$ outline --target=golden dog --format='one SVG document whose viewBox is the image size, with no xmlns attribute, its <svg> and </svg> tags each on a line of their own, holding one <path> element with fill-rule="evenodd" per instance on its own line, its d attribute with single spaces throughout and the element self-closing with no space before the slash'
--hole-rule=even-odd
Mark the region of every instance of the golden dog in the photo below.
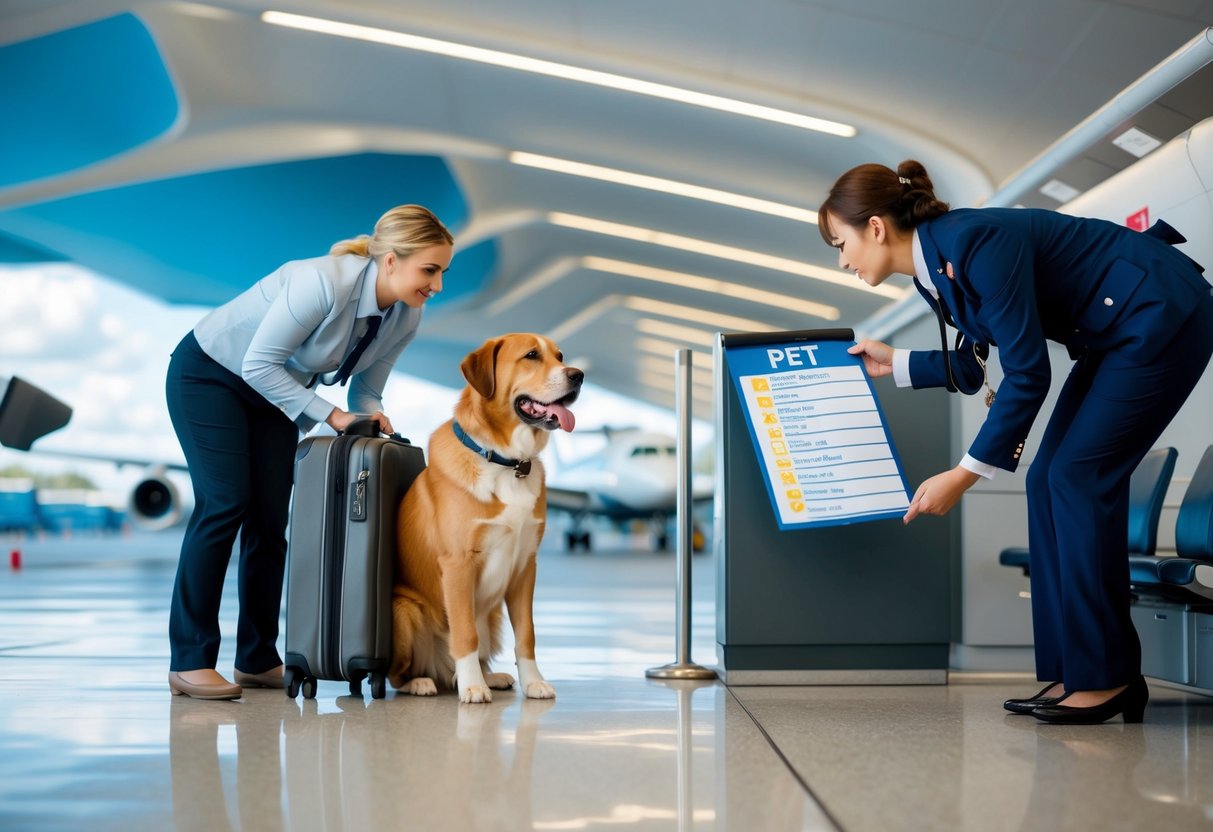
<svg viewBox="0 0 1213 832">
<path fill-rule="evenodd" d="M 409 489 L 401 507 L 398 540 L 399 557 L 393 603 L 393 655 L 388 679 L 395 688 L 414 695 L 434 695 L 439 687 L 457 687 L 461 702 L 491 702 L 491 689 L 509 689 L 515 682 L 509 674 L 490 672 L 489 661 L 499 650 L 503 600 L 513 628 L 520 685 L 528 698 L 551 699 L 556 694 L 535 663 L 532 607 L 536 570 L 536 553 L 545 527 L 546 501 L 543 465 L 537 457 L 554 429 L 573 430 L 574 418 L 568 407 L 577 398 L 585 374 L 563 364 L 563 357 L 551 339 L 535 334 L 511 334 L 490 340 L 463 360 L 461 368 L 467 383 L 454 409 L 454 419 L 439 427 L 430 438 L 428 466 Z"/>
</svg>

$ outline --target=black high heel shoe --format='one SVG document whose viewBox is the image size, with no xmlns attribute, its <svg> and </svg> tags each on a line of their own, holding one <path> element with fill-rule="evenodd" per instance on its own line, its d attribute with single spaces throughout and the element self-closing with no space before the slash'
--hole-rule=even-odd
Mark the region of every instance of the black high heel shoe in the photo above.
<svg viewBox="0 0 1213 832">
<path fill-rule="evenodd" d="M 1029 715 L 1038 706 L 1057 704 L 1065 696 L 1063 687 L 1063 695 L 1054 697 L 1044 697 L 1045 693 L 1060 683 L 1055 682 L 1049 684 L 1035 695 L 1026 699 L 1008 699 L 1004 701 L 1003 706 L 1006 710 L 1016 714 Z"/>
<path fill-rule="evenodd" d="M 1123 715 L 1124 723 L 1141 723 L 1144 718 L 1144 710 L 1149 698 L 1148 687 L 1143 677 L 1139 676 L 1123 690 L 1102 704 L 1083 708 L 1056 704 L 1035 707 L 1032 713 L 1037 719 L 1047 723 L 1060 724 L 1096 724 L 1104 722 L 1119 714 Z"/>
</svg>

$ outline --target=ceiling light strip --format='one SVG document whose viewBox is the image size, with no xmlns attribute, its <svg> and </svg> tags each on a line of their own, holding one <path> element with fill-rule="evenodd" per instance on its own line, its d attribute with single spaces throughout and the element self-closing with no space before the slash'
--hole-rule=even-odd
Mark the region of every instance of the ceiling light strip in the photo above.
<svg viewBox="0 0 1213 832">
<path fill-rule="evenodd" d="M 872 288 L 855 277 L 841 272 L 763 253 L 648 229 L 581 216 L 558 212 L 548 214 L 549 222 L 559 226 L 652 244 L 740 263 L 750 266 L 770 269 L 809 278 L 860 291 L 870 292 L 897 300 L 910 290 L 882 284 Z"/>
<path fill-rule="evenodd" d="M 643 369 L 662 374 L 676 375 L 677 371 L 671 356 L 665 359 L 649 355 L 643 355 L 638 358 L 637 365 Z M 712 368 L 703 364 L 691 366 L 693 380 L 697 383 L 710 388 L 712 386 L 713 374 Z"/>
<path fill-rule="evenodd" d="M 716 327 L 723 330 L 738 332 L 761 332 L 776 331 L 776 327 L 757 320 L 711 312 L 698 308 L 633 296 L 626 296 L 622 302 L 623 306 L 641 312 L 690 321 Z"/>
<path fill-rule="evenodd" d="M 538 169 L 567 174 L 675 195 L 790 219 L 814 225 L 818 222 L 817 212 L 795 206 L 677 181 L 563 159 L 518 151 L 513 151 L 506 156 L 511 163 Z"/>
<path fill-rule="evenodd" d="M 688 344 L 695 344 L 707 347 L 712 347 L 716 341 L 715 330 L 709 331 L 647 318 L 638 318 L 635 322 L 635 329 L 640 332 L 671 339 Z"/>
<path fill-rule="evenodd" d="M 556 327 L 547 332 L 548 337 L 559 343 L 564 341 L 574 333 L 578 331 L 592 320 L 613 308 L 621 305 L 622 299 L 620 295 L 612 294 L 602 297 L 597 301 L 566 320 Z"/>
<path fill-rule="evenodd" d="M 647 336 L 638 336 L 633 343 L 637 350 L 656 356 L 667 358 L 671 358 L 680 350 L 688 348 L 686 344 L 664 339 Z M 709 356 L 710 352 L 706 349 L 691 347 L 693 353 L 704 356 Z"/>
<path fill-rule="evenodd" d="M 831 321 L 839 320 L 841 313 L 837 307 L 787 296 L 781 293 L 767 291 L 736 283 L 595 256 L 588 256 L 581 259 L 582 266 L 588 269 L 666 284 L 685 289 L 690 289 L 797 312 Z"/>
<path fill-rule="evenodd" d="M 642 385 L 674 395 L 675 377 L 648 370 L 642 370 L 637 372 L 636 378 Z M 714 401 L 714 390 L 701 384 L 693 382 L 692 389 L 694 397 L 709 403 Z"/>
<path fill-rule="evenodd" d="M 857 131 L 854 126 L 784 110 L 609 73 L 477 47 L 384 29 L 277 11 L 266 11 L 260 16 L 263 22 L 295 29 L 356 39 L 451 57 L 614 89 L 692 105 L 847 138 L 856 137 Z"/>
</svg>

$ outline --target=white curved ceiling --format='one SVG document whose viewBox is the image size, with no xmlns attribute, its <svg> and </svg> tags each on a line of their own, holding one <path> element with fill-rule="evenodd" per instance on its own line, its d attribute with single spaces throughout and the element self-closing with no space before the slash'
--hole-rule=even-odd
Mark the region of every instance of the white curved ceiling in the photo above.
<svg viewBox="0 0 1213 832">
<path fill-rule="evenodd" d="M 495 238 L 499 255 L 489 286 L 475 296 L 432 310 L 401 368 L 446 384 L 458 384 L 458 359 L 487 335 L 528 329 L 557 335 L 568 355 L 585 363 L 591 382 L 668 407 L 672 402 L 672 350 L 686 344 L 705 350 L 696 360 L 707 367 L 705 336 L 718 329 L 853 326 L 892 302 L 908 284 L 895 277 L 881 294 L 836 271 L 836 260 L 811 223 L 759 211 L 518 164 L 509 155 L 518 151 L 813 210 L 837 175 L 855 164 L 919 158 L 933 174 L 940 194 L 958 206 L 975 204 L 1084 117 L 1213 22 L 1213 3 L 1197 0 L 1103 2 L 1099 0 L 664 0 L 409 0 L 220 2 L 214 3 L 7 0 L 0 11 L 0 46 L 128 11 L 135 13 L 157 40 L 184 105 L 177 127 L 158 142 L 74 173 L 0 190 L 1 209 L 119 185 L 257 163 L 372 151 L 445 157 L 471 206 L 458 246 Z M 588 69 L 854 125 L 852 138 L 430 52 L 272 25 L 260 17 L 267 9 L 320 18 Z"/>
</svg>

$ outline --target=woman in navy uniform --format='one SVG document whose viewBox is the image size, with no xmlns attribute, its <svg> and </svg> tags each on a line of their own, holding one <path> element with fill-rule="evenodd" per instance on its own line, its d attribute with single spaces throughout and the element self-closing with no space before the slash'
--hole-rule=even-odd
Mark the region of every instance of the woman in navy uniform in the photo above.
<svg viewBox="0 0 1213 832">
<path fill-rule="evenodd" d="M 894 273 L 908 274 L 940 320 L 959 330 L 954 343 L 936 351 L 900 351 L 878 341 L 860 340 L 849 352 L 861 356 L 869 376 L 893 375 L 898 385 L 985 393 L 989 414 L 961 463 L 921 483 L 904 518 L 947 513 L 979 478 L 1017 469 L 1030 428 L 1051 386 L 1047 340 L 1063 344 L 1074 361 L 1026 478 L 1032 603 L 1037 675 L 1047 686 L 1031 698 L 1006 700 L 1005 708 L 1049 722 L 1097 723 L 1121 713 L 1126 721 L 1140 722 L 1149 693 L 1140 671 L 1140 643 L 1131 621 L 1127 548 L 1129 477 L 1197 384 L 1213 352 L 1213 294 L 1198 265 L 1172 246 L 1185 239 L 1161 221 L 1144 234 L 1108 222 L 1035 209 L 951 209 L 937 199 L 924 166 L 907 160 L 895 171 L 875 163 L 854 168 L 838 179 L 818 213 L 822 237 L 839 251 L 839 265 L 874 287 Z M 1004 377 L 995 397 L 986 380 L 985 358 L 995 345 Z"/>
<path fill-rule="evenodd" d="M 340 432 L 360 413 L 370 414 L 383 432 L 393 432 L 381 400 L 384 386 L 399 356 L 415 335 L 424 303 L 439 291 L 452 256 L 452 235 L 430 211 L 418 205 L 393 207 L 378 220 L 373 234 L 337 243 L 326 256 L 288 262 L 203 318 L 175 349 L 168 369 L 166 390 L 169 414 L 187 460 L 195 495 L 195 507 L 183 540 L 170 613 L 170 688 L 173 694 L 208 699 L 241 697 L 243 686 L 283 687 L 283 664 L 276 648 L 286 550 L 286 533 L 295 451 L 300 435 L 323 421 Z M 216 670 L 220 638 L 218 617 L 224 577 L 237 532 L 240 536 L 238 625 L 233 685 Z M 314 391 L 317 384 L 347 384 L 349 411 L 334 406 Z"/>
</svg>

